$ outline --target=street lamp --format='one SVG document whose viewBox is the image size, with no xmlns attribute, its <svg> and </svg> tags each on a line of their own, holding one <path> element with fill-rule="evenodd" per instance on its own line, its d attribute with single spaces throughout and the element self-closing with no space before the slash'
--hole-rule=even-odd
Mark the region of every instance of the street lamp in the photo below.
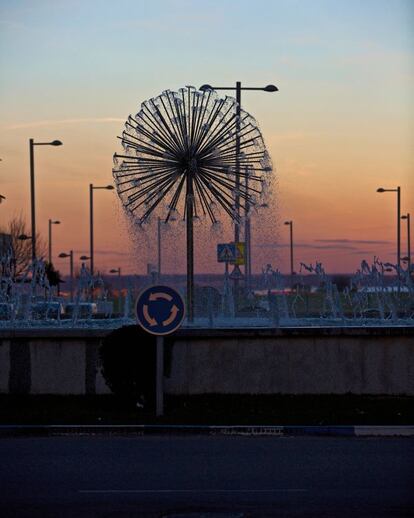
<svg viewBox="0 0 414 518">
<path fill-rule="evenodd" d="M 49 258 L 48 258 L 50 265 L 52 262 L 52 225 L 54 224 L 56 225 L 61 223 L 61 222 L 57 220 L 53 221 L 54 220 L 49 219 L 48 223 L 48 227 L 49 247 Z"/>
<path fill-rule="evenodd" d="M 111 185 L 103 186 L 95 186 L 91 183 L 89 186 L 90 210 L 90 272 L 92 276 L 94 273 L 94 232 L 93 227 L 94 223 L 93 218 L 93 191 L 100 189 L 108 190 L 112 190 L 115 188 Z"/>
<path fill-rule="evenodd" d="M 237 109 L 236 132 L 236 164 L 235 187 L 235 202 L 236 214 L 234 238 L 235 243 L 239 242 L 240 238 L 240 230 L 238 221 L 240 216 L 240 196 L 239 192 L 240 182 L 240 164 L 239 160 L 240 150 L 240 131 L 241 97 L 241 91 L 243 90 L 273 92 L 277 92 L 278 88 L 274 85 L 271 84 L 264 87 L 242 87 L 240 81 L 237 81 L 235 87 L 218 87 L 205 84 L 200 87 L 200 91 L 217 90 L 235 90 L 236 92 Z M 248 215 L 249 206 L 246 203 L 245 210 L 245 265 L 246 285 L 249 289 L 251 285 L 251 244 L 250 219 Z"/>
<path fill-rule="evenodd" d="M 34 161 L 34 146 L 42 146 L 46 145 L 57 146 L 61 146 L 62 142 L 58 140 L 55 140 L 51 142 L 36 142 L 32 139 L 29 140 L 30 160 L 30 179 L 31 201 L 31 219 L 32 241 L 32 260 L 34 261 L 36 258 L 36 230 L 35 207 L 35 184 Z"/>
<path fill-rule="evenodd" d="M 5 199 L 6 201 L 6 197 L 2 195 L 0 195 L 0 205 Z"/>
<path fill-rule="evenodd" d="M 293 221 L 291 220 L 289 221 L 285 221 L 284 224 L 289 226 L 290 228 L 290 267 L 291 273 L 292 279 L 294 274 L 294 269 L 293 250 Z"/>
<path fill-rule="evenodd" d="M 401 219 L 407 221 L 407 251 L 408 271 L 410 275 L 411 273 L 411 250 L 410 229 L 410 213 L 405 214 L 407 215 L 403 215 L 402 214 Z"/>
<path fill-rule="evenodd" d="M 80 260 L 82 261 L 82 267 L 86 266 L 85 265 L 85 263 L 83 262 L 91 260 L 90 259 L 90 257 L 85 255 L 81 255 L 83 256 L 80 256 Z"/>
<path fill-rule="evenodd" d="M 397 192 L 397 259 L 398 277 L 400 280 L 400 274 L 401 252 L 401 189 L 399 186 L 395 189 L 390 189 L 378 188 L 377 191 L 378 193 L 391 192 Z"/>
<path fill-rule="evenodd" d="M 29 236 L 25 234 L 22 234 L 18 236 L 18 239 L 22 241 L 28 240 L 33 238 L 31 237 L 33 236 Z"/>
<path fill-rule="evenodd" d="M 71 251 L 69 253 L 65 253 L 63 252 L 59 254 L 59 258 L 68 258 L 69 256 L 70 262 L 70 293 L 71 301 L 73 301 L 73 250 L 69 250 Z"/>
</svg>

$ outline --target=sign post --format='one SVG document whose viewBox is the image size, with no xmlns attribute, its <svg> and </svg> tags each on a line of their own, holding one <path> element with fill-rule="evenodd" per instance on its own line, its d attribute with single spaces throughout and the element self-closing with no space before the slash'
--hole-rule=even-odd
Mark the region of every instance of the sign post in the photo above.
<svg viewBox="0 0 414 518">
<path fill-rule="evenodd" d="M 156 416 L 160 416 L 164 415 L 163 386 L 164 346 L 164 336 L 157 336 L 156 339 Z"/>
<path fill-rule="evenodd" d="M 170 287 L 162 285 L 155 285 L 144 290 L 137 299 L 136 304 L 136 316 L 138 324 L 147 332 L 156 336 L 156 416 L 162 416 L 164 412 L 163 395 L 164 338 L 163 337 L 170 334 L 180 327 L 185 315 L 185 307 L 184 302 L 181 296 L 177 291 Z"/>
</svg>

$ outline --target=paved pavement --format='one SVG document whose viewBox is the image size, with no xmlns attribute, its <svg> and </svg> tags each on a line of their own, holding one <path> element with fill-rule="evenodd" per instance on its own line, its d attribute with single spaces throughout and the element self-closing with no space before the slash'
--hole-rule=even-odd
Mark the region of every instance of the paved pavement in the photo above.
<svg viewBox="0 0 414 518">
<path fill-rule="evenodd" d="M 365 517 L 414 516 L 414 441 L 409 438 L 299 437 L 218 437 L 199 436 L 181 437 L 164 435 L 139 437 L 98 437 L 4 438 L 0 440 L 0 516 L 7 517 L 147 517 L 194 518 L 200 516 L 211 518 L 240 517 Z"/>
</svg>

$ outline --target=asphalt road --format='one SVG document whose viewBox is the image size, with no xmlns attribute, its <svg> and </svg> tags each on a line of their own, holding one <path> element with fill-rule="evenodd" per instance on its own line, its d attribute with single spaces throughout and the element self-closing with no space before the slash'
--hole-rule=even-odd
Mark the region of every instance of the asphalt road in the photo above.
<svg viewBox="0 0 414 518">
<path fill-rule="evenodd" d="M 196 437 L 161 436 L 157 437 L 67 437 L 45 438 L 5 438 L 0 440 L 0 516 L 5 517 L 160 517 L 268 517 L 365 517 L 414 516 L 414 443 L 413 439 L 383 438 L 307 438 Z"/>
</svg>

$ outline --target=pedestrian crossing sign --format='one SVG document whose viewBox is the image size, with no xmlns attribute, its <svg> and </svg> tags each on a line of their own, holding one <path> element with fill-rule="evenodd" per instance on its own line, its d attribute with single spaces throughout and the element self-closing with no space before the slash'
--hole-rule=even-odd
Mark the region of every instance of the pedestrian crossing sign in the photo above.
<svg viewBox="0 0 414 518">
<path fill-rule="evenodd" d="M 222 244 L 218 244 L 217 247 L 217 261 L 220 262 L 226 262 L 231 263 L 235 261 L 236 259 L 236 248 L 234 243 L 224 243 Z"/>
</svg>

